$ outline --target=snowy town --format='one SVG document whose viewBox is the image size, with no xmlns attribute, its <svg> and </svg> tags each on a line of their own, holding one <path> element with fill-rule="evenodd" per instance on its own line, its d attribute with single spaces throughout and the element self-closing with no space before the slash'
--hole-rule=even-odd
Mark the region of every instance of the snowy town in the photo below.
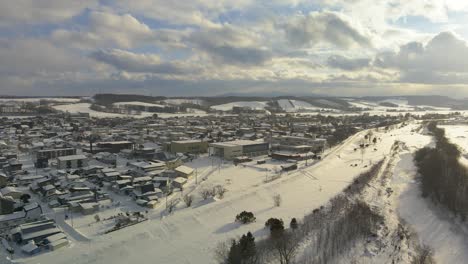
<svg viewBox="0 0 468 264">
<path fill-rule="evenodd" d="M 408 188 L 414 188 L 411 154 L 423 147 L 435 144 L 427 122 L 434 121 L 446 130 L 448 138 L 465 152 L 468 121 L 464 112 L 452 111 L 445 112 L 409 110 L 398 115 L 360 113 L 336 115 L 322 113 L 270 113 L 234 107 L 226 113 L 161 117 L 154 113 L 143 117 L 122 116 L 117 117 L 93 116 L 88 113 L 52 110 L 54 106 L 37 102 L 32 105 L 12 101 L 3 105 L 15 105 L 20 109 L 48 108 L 52 111 L 38 116 L 19 110 L 17 116 L 5 116 L 0 119 L 0 231 L 3 263 L 60 263 L 76 258 L 89 259 L 104 258 L 106 263 L 121 260 L 139 259 L 138 254 L 148 254 L 160 263 L 201 263 L 217 263 L 217 258 L 229 257 L 230 241 L 246 233 L 258 241 L 274 239 L 275 230 L 306 228 L 309 238 L 281 238 L 296 246 L 293 256 L 279 256 L 308 262 L 320 261 L 324 263 L 351 255 L 358 263 L 390 256 L 397 264 L 409 261 L 423 252 L 417 238 L 421 219 L 415 219 L 412 214 L 423 198 L 404 196 Z M 372 218 L 367 230 L 354 231 L 357 238 L 341 237 L 345 253 L 332 253 L 330 248 L 315 241 L 322 234 L 314 228 L 332 228 L 318 220 L 330 217 L 335 221 L 335 206 L 348 210 L 370 210 Z M 276 257 L 263 255 L 261 263 L 276 263 Z M 317 222 L 317 227 L 309 227 L 309 221 Z M 407 247 L 397 251 L 392 247 Z M 146 260 L 138 260 L 142 263 L 154 263 Z M 397 241 L 391 236 L 402 237 Z M 176 253 L 183 249 L 185 254 Z"/>
</svg>

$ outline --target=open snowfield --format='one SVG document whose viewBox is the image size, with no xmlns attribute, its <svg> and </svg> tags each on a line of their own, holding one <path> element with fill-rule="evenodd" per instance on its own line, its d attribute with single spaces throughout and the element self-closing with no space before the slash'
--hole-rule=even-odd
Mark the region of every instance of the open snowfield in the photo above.
<svg viewBox="0 0 468 264">
<path fill-rule="evenodd" d="M 281 99 L 277 101 L 279 105 L 284 111 L 289 112 L 296 112 L 301 110 L 314 111 L 318 111 L 321 109 L 306 102 L 297 100 Z"/>
<path fill-rule="evenodd" d="M 187 99 L 183 98 L 185 99 L 168 99 L 164 100 L 164 102 L 175 105 L 178 105 L 186 103 L 188 104 L 203 105 L 205 104 L 205 101 L 201 99 Z"/>
<path fill-rule="evenodd" d="M 142 118 L 151 116 L 155 114 L 162 118 L 180 117 L 189 116 L 203 116 L 208 115 L 203 111 L 197 111 L 186 113 L 160 113 L 146 112 L 142 111 L 141 115 L 129 115 L 114 113 L 109 113 L 97 111 L 93 110 L 89 108 L 91 104 L 87 103 L 78 103 L 74 104 L 54 105 L 53 108 L 64 112 L 75 113 L 89 113 L 91 117 L 104 118 L 125 117 Z"/>
<path fill-rule="evenodd" d="M 253 109 L 263 109 L 267 106 L 267 102 L 255 101 L 241 101 L 239 102 L 235 102 L 218 105 L 211 106 L 212 109 L 223 111 L 228 111 L 232 110 L 233 107 L 249 107 Z"/>
<path fill-rule="evenodd" d="M 450 140 L 453 143 L 457 145 L 460 149 L 462 153 L 461 158 L 460 156 L 460 161 L 467 166 L 468 166 L 468 125 L 446 125 L 438 127 L 445 129 L 446 135 Z"/>
<path fill-rule="evenodd" d="M 393 99 L 389 99 L 376 102 L 371 101 L 367 101 L 352 99 L 345 99 L 349 104 L 354 107 L 364 109 L 371 109 L 365 112 L 373 113 L 378 114 L 376 113 L 382 114 L 387 112 L 387 110 L 390 111 L 398 110 L 399 111 L 415 113 L 418 109 L 425 108 L 432 112 L 433 111 L 438 111 L 447 112 L 452 109 L 444 107 L 439 107 L 420 105 L 417 106 L 413 105 L 409 105 L 407 100 Z M 397 107 L 389 107 L 380 105 L 380 103 L 391 103 L 397 105 Z M 418 111 L 421 112 L 423 111 Z"/>
<path fill-rule="evenodd" d="M 150 212 L 149 221 L 107 235 L 91 237 L 91 241 L 73 241 L 71 248 L 39 255 L 32 258 L 24 258 L 15 260 L 24 263 L 128 263 L 132 262 L 145 263 L 185 263 L 214 263 L 212 252 L 217 243 L 240 235 L 250 231 L 259 239 L 268 233 L 264 228 L 264 222 L 271 217 L 279 217 L 288 223 L 292 217 L 300 218 L 326 202 L 345 187 L 371 164 L 380 160 L 389 153 L 391 146 L 400 133 L 408 133 L 408 128 L 387 133 L 375 132 L 382 140 L 363 153 L 354 150 L 363 139 L 364 132 L 358 133 L 339 146 L 329 151 L 323 160 L 313 165 L 310 160 L 307 166 L 301 161 L 299 170 L 282 174 L 280 178 L 264 183 L 264 179 L 271 179 L 280 163 L 269 162 L 265 165 L 248 164 L 235 166 L 230 163 L 220 164 L 218 160 L 212 160 L 206 157 L 194 161 L 190 166 L 197 168 L 199 185 L 193 192 L 196 196 L 192 208 L 187 208 L 181 203 L 177 211 L 171 215 L 161 218 L 161 208 Z M 220 183 L 228 190 L 222 200 L 201 201 L 197 191 L 204 186 L 212 186 Z M 257 222 L 247 225 L 241 225 L 234 222 L 235 215 L 244 210 L 252 211 L 257 218 Z M 282 205 L 274 208 L 272 198 L 273 194 L 280 194 L 282 198 Z M 194 186 L 194 179 L 191 179 L 190 185 Z M 187 188 L 186 192 L 190 192 L 192 188 Z M 357 167 L 350 166 L 358 163 Z"/>
</svg>

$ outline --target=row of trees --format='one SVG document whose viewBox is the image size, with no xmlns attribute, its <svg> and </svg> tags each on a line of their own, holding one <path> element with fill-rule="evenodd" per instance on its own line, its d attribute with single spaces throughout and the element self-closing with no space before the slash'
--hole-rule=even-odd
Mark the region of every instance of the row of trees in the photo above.
<svg viewBox="0 0 468 264">
<path fill-rule="evenodd" d="M 417 167 L 421 180 L 422 195 L 429 198 L 433 201 L 442 205 L 465 220 L 467 216 L 468 204 L 468 169 L 458 161 L 461 155 L 460 151 L 456 145 L 450 143 L 445 136 L 445 130 L 438 128 L 436 122 L 432 122 L 427 125 L 428 129 L 433 135 L 436 141 L 436 147 L 432 148 L 426 147 L 419 150 L 415 153 L 414 160 Z"/>
</svg>

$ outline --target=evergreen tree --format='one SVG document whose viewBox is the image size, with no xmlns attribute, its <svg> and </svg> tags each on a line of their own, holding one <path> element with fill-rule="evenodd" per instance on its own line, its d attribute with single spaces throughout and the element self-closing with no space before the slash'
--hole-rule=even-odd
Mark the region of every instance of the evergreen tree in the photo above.
<svg viewBox="0 0 468 264">
<path fill-rule="evenodd" d="M 298 227 L 298 223 L 296 219 L 297 218 L 292 218 L 291 222 L 290 223 L 290 227 L 291 229 L 296 230 Z"/>
<path fill-rule="evenodd" d="M 256 253 L 256 250 L 255 239 L 251 233 L 252 232 L 248 232 L 247 235 L 243 235 L 239 241 L 239 245 L 242 259 L 245 260 L 249 260 L 255 257 Z"/>
<path fill-rule="evenodd" d="M 239 243 L 238 245 L 235 239 L 233 239 L 228 255 L 227 264 L 241 264 L 242 262 L 240 248 Z"/>
</svg>

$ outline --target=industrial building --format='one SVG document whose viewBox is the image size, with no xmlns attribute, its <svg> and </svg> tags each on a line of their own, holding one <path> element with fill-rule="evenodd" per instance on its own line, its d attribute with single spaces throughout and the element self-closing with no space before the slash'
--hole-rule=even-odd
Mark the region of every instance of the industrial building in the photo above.
<svg viewBox="0 0 468 264">
<path fill-rule="evenodd" d="M 232 160 L 236 157 L 240 156 L 244 156 L 253 157 L 263 155 L 267 155 L 269 151 L 269 144 L 270 143 L 266 142 L 247 140 L 237 140 L 233 141 L 212 143 L 209 145 L 210 149 L 209 151 L 210 155 L 217 156 L 224 159 L 228 160 Z"/>
<path fill-rule="evenodd" d="M 195 154 L 206 153 L 208 149 L 208 142 L 200 140 L 183 140 L 179 141 L 173 141 L 169 144 L 167 146 L 167 151 L 173 153 L 188 153 Z"/>
<path fill-rule="evenodd" d="M 275 136 L 270 138 L 270 142 L 272 149 L 279 150 L 285 150 L 297 152 L 309 152 L 307 151 L 319 152 L 323 151 L 326 147 L 327 143 L 326 139 L 319 138 L 313 137 L 288 136 L 287 136 Z"/>
</svg>

